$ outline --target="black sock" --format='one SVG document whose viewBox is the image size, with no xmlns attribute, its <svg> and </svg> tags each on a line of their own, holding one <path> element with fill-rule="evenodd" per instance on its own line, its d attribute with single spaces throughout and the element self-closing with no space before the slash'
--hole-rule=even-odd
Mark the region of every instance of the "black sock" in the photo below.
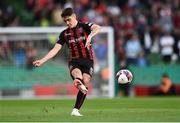
<svg viewBox="0 0 180 123">
<path fill-rule="evenodd" d="M 77 95 L 76 102 L 74 108 L 80 109 L 85 99 L 87 94 L 83 94 L 80 90 Z"/>
</svg>

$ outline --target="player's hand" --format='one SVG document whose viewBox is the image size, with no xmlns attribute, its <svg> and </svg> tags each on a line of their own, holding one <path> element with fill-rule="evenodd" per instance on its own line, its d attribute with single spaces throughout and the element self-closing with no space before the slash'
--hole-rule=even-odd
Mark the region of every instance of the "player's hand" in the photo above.
<svg viewBox="0 0 180 123">
<path fill-rule="evenodd" d="M 37 67 L 41 66 L 44 62 L 41 60 L 37 60 L 33 62 L 33 64 L 36 68 Z"/>
<path fill-rule="evenodd" d="M 91 42 L 91 36 L 88 36 L 86 40 L 85 48 L 86 46 L 89 50 L 91 45 L 92 45 Z"/>
</svg>

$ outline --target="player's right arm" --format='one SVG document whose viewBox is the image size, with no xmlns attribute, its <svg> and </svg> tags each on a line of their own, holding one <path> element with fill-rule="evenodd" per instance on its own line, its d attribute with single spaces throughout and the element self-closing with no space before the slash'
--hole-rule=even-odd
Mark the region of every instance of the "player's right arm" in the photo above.
<svg viewBox="0 0 180 123">
<path fill-rule="evenodd" d="M 42 59 L 38 60 L 37 60 L 33 62 L 34 66 L 38 67 L 45 63 L 46 62 L 50 59 L 52 58 L 61 50 L 62 46 L 61 44 L 57 43 L 56 43 L 54 47 L 52 47 L 54 48 L 50 50 Z"/>
</svg>

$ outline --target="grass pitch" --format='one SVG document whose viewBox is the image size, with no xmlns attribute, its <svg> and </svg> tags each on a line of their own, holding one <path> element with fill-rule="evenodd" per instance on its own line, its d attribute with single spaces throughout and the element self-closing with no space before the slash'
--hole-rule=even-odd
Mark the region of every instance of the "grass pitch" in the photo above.
<svg viewBox="0 0 180 123">
<path fill-rule="evenodd" d="M 74 117 L 69 115 L 71 111 L 75 100 L 70 99 L 48 100 L 0 100 L 0 122 L 12 122 L 10 121 L 17 122 L 48 122 L 52 121 L 57 122 L 89 122 L 87 121 L 94 122 L 92 121 L 103 122 L 124 122 L 128 121 L 132 122 L 136 121 L 137 122 L 143 121 L 144 122 L 164 122 L 180 121 L 180 97 L 153 97 L 149 98 L 126 98 L 104 99 L 87 99 L 84 104 L 82 108 L 81 113 L 85 116 L 81 117 Z"/>
</svg>

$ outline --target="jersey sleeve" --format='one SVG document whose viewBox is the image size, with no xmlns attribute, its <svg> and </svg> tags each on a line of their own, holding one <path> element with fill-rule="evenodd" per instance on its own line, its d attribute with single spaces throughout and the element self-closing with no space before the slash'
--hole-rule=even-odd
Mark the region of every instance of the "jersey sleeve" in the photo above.
<svg viewBox="0 0 180 123">
<path fill-rule="evenodd" d="M 61 32 L 58 38 L 57 43 L 63 45 L 64 45 L 65 41 L 64 34 L 65 33 Z"/>
<path fill-rule="evenodd" d="M 94 23 L 90 23 L 88 22 L 84 24 L 84 28 L 89 35 L 91 32 L 91 27 L 93 24 Z"/>
</svg>

